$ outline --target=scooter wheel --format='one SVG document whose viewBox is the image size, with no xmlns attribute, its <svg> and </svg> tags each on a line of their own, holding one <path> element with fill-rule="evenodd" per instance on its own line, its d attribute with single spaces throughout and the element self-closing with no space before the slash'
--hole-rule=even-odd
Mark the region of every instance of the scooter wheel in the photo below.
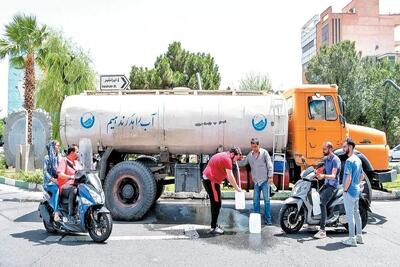
<svg viewBox="0 0 400 267">
<path fill-rule="evenodd" d="M 89 234 L 93 241 L 97 243 L 102 243 L 106 241 L 109 237 L 112 231 L 112 219 L 110 214 L 108 214 L 102 213 L 98 215 L 98 220 L 95 221 L 93 220 L 90 226 L 89 230 Z"/>
<path fill-rule="evenodd" d="M 53 226 L 51 222 L 46 222 L 44 219 L 43 221 L 44 227 L 48 233 L 53 234 L 57 232 L 57 231 Z"/>
<path fill-rule="evenodd" d="M 303 213 L 301 209 L 297 219 L 296 221 L 295 218 L 298 211 L 297 205 L 288 205 L 286 204 L 281 207 L 279 215 L 280 226 L 285 233 L 290 234 L 297 233 L 302 227 L 304 223 L 304 211 Z"/>
</svg>

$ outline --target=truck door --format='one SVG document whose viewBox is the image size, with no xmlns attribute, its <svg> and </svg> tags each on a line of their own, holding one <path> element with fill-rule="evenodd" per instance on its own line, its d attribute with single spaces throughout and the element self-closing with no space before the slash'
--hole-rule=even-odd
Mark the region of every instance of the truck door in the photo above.
<svg viewBox="0 0 400 267">
<path fill-rule="evenodd" d="M 306 118 L 306 141 L 307 143 L 306 148 L 307 158 L 322 158 L 322 144 L 327 141 L 331 141 L 334 147 L 336 148 L 341 146 L 341 131 L 342 129 L 338 115 L 338 109 L 336 104 L 332 95 L 308 94 L 306 96 L 306 111 L 307 109 Z"/>
</svg>

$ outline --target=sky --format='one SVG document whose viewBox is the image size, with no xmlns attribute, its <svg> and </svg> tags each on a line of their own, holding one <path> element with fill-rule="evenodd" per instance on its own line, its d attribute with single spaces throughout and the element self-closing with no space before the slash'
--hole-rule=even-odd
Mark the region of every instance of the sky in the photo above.
<svg viewBox="0 0 400 267">
<path fill-rule="evenodd" d="M 99 74 L 129 74 L 132 65 L 152 67 L 157 56 L 165 52 L 171 41 L 180 41 L 185 49 L 195 52 L 203 52 L 210 53 L 218 64 L 222 79 L 220 88 L 224 89 L 228 87 L 237 88 L 240 79 L 250 72 L 269 74 L 274 90 L 282 90 L 301 83 L 301 47 L 300 42 L 301 28 L 313 15 L 322 13 L 327 7 L 332 6 L 335 11 L 339 11 L 351 0 L 282 0 L 278 1 L 266 0 L 117 0 L 110 1 L 102 0 L 70 0 L 66 1 L 52 0 L 3 0 L 0 10 L 0 37 L 4 32 L 4 25 L 10 22 L 15 13 L 35 14 L 40 23 L 44 23 L 57 30 L 61 30 L 65 36 L 89 53 L 95 71 Z M 0 116 L 4 116 L 7 109 L 7 79 L 8 61 L 3 59 L 0 63 L 0 109 L 3 109 Z M 381 13 L 400 13 L 400 0 L 381 0 L 380 6 Z"/>
</svg>

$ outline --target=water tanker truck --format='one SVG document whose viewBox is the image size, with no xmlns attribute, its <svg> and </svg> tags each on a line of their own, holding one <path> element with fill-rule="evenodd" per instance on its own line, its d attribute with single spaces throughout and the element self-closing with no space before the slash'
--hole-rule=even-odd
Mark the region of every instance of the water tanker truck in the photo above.
<svg viewBox="0 0 400 267">
<path fill-rule="evenodd" d="M 368 178 L 364 189 L 370 200 L 372 188 L 381 188 L 383 182 L 391 181 L 396 178 L 396 171 L 388 169 L 388 148 L 385 133 L 375 129 L 349 124 L 345 118 L 345 105 L 338 93 L 338 88 L 334 85 L 305 85 L 287 90 L 280 95 L 267 94 L 263 92 L 217 91 L 202 91 L 179 88 L 172 90 L 143 90 L 108 92 L 88 92 L 78 95 L 66 97 L 62 105 L 60 134 L 64 145 L 78 144 L 81 138 L 90 138 L 94 153 L 99 155 L 98 168 L 106 196 L 106 204 L 115 219 L 130 220 L 137 220 L 143 217 L 162 193 L 166 184 L 175 184 L 175 191 L 199 192 L 201 188 L 201 172 L 210 157 L 220 149 L 227 149 L 234 145 L 240 147 L 244 153 L 248 153 L 250 139 L 255 137 L 259 139 L 261 145 L 269 151 L 274 161 L 275 180 L 279 187 L 287 188 L 289 182 L 295 182 L 303 169 L 309 166 L 320 167 L 323 141 L 331 141 L 335 147 L 335 152 L 343 162 L 347 159 L 340 147 L 348 136 L 356 142 L 356 153 L 363 163 L 363 169 Z M 244 168 L 240 170 L 242 188 L 251 190 L 251 170 Z M 196 160 L 188 161 L 186 155 L 195 155 Z"/>
</svg>

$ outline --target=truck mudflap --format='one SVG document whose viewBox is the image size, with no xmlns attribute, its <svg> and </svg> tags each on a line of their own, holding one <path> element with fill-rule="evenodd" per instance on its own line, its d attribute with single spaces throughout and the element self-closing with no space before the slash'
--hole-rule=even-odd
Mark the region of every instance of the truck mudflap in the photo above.
<svg viewBox="0 0 400 267">
<path fill-rule="evenodd" d="M 380 172 L 374 172 L 373 175 L 377 178 L 380 183 L 390 182 L 394 182 L 397 178 L 397 170 L 393 169 L 391 170 Z"/>
</svg>

